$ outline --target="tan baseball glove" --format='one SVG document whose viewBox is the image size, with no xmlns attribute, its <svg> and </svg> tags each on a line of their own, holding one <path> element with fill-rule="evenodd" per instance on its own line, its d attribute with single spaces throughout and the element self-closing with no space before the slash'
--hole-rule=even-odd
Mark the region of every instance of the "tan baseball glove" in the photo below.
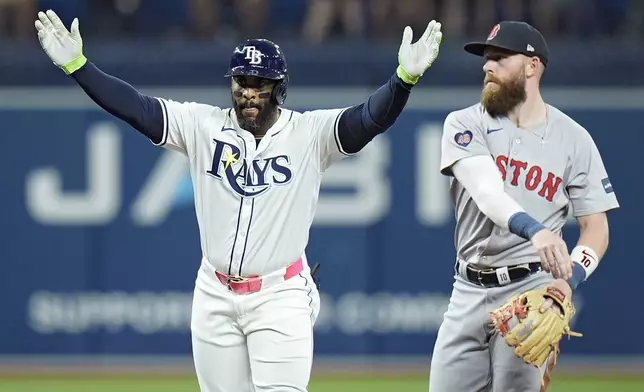
<svg viewBox="0 0 644 392">
<path fill-rule="evenodd" d="M 515 348 L 515 353 L 527 363 L 534 365 L 542 372 L 542 392 L 547 389 L 550 379 L 550 373 L 554 367 L 559 353 L 559 342 L 564 335 L 579 337 L 583 335 L 570 330 L 570 322 L 575 313 L 575 309 L 570 297 L 568 297 L 558 288 L 551 286 L 526 292 L 510 298 L 508 302 L 494 311 L 490 315 L 493 326 L 504 339 L 509 346 Z M 553 305 L 543 312 L 541 308 L 548 299 L 553 300 Z M 549 359 L 548 363 L 543 370 L 543 365 Z"/>
</svg>

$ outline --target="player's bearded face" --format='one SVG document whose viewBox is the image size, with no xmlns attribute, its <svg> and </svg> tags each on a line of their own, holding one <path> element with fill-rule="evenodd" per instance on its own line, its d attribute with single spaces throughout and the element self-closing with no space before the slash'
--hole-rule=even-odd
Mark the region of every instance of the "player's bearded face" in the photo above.
<svg viewBox="0 0 644 392">
<path fill-rule="evenodd" d="M 505 116 L 512 110 L 527 99 L 525 87 L 526 83 L 526 77 L 524 69 L 521 67 L 518 72 L 506 80 L 502 80 L 490 74 L 486 74 L 484 85 L 481 95 L 481 102 L 488 113 L 491 117 Z"/>
<path fill-rule="evenodd" d="M 256 135 L 263 135 L 273 123 L 275 121 L 278 108 L 275 102 L 271 100 L 272 90 L 275 84 L 274 81 L 252 77 L 235 77 L 232 84 L 233 105 L 239 125 L 244 129 Z"/>
</svg>

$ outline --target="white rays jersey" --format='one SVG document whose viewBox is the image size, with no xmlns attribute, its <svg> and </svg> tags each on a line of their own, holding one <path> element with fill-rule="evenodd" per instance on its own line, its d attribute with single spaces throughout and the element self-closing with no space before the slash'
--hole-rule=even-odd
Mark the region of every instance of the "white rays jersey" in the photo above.
<svg viewBox="0 0 644 392">
<path fill-rule="evenodd" d="M 451 176 L 450 167 L 460 159 L 477 155 L 491 155 L 495 162 L 504 181 L 506 192 L 523 207 L 527 213 L 555 233 L 560 233 L 571 210 L 575 217 L 607 211 L 619 207 L 617 200 L 598 149 L 588 131 L 568 116 L 551 105 L 547 105 L 547 121 L 531 129 L 520 129 L 507 117 L 493 118 L 486 113 L 482 105 L 479 103 L 451 113 L 446 118 L 443 131 L 440 169 L 443 174 Z M 487 266 L 498 267 L 540 261 L 539 255 L 531 242 L 497 226 L 481 212 L 462 185 L 452 176 L 450 182 L 450 193 L 456 214 L 455 239 L 458 259 Z"/>
<path fill-rule="evenodd" d="M 322 110 L 300 113 L 282 108 L 278 119 L 257 145 L 254 135 L 239 126 L 234 109 L 227 109 L 191 102 L 180 102 L 157 98 L 161 102 L 165 119 L 162 141 L 156 145 L 181 152 L 188 158 L 193 187 L 195 208 L 203 257 L 211 266 L 222 273 L 242 276 L 263 275 L 285 267 L 302 257 L 306 263 L 305 251 L 316 208 L 323 173 L 332 162 L 348 155 L 342 151 L 337 138 L 337 122 L 343 109 Z"/>
</svg>

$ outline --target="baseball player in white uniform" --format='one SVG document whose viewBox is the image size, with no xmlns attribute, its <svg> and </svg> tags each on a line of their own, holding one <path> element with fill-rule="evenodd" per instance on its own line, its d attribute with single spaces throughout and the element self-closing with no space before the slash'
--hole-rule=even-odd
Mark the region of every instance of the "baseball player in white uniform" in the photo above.
<svg viewBox="0 0 644 392">
<path fill-rule="evenodd" d="M 587 131 L 564 113 L 543 101 L 539 89 L 540 78 L 546 69 L 549 52 L 543 36 L 533 27 L 523 22 L 506 21 L 494 26 L 486 41 L 465 45 L 466 51 L 484 57 L 485 80 L 480 103 L 450 113 L 444 122 L 440 172 L 450 177 L 450 192 L 456 211 L 456 247 L 455 280 L 449 305 L 437 337 L 432 357 L 429 388 L 431 392 L 477 391 L 514 392 L 537 392 L 542 387 L 540 370 L 524 362 L 492 327 L 489 314 L 506 302 L 510 297 L 536 288 L 552 286 L 569 298 L 576 287 L 590 276 L 607 250 L 609 235 L 606 212 L 619 206 L 597 147 Z M 581 237 L 570 254 L 560 232 L 570 211 L 578 219 Z"/>
<path fill-rule="evenodd" d="M 203 257 L 195 285 L 191 325 L 194 363 L 201 390 L 205 392 L 283 391 L 306 391 L 310 376 L 313 353 L 313 327 L 320 308 L 318 291 L 312 279 L 305 252 L 323 174 L 332 163 L 358 152 L 376 136 L 391 127 L 403 109 L 413 86 L 437 58 L 442 37 L 440 22 L 431 21 L 420 39 L 412 44 L 412 28 L 405 29 L 398 55 L 399 65 L 391 78 L 362 104 L 346 108 L 299 113 L 282 107 L 287 95 L 288 75 L 286 60 L 279 46 L 263 38 L 248 40 L 234 49 L 226 76 L 231 77 L 232 107 L 227 109 L 191 102 L 180 102 L 144 95 L 128 84 L 101 71 L 83 56 L 78 20 L 74 19 L 69 32 L 52 10 L 39 13 L 35 23 L 41 46 L 52 61 L 74 79 L 93 100 L 106 111 L 125 121 L 157 145 L 184 154 L 189 160 Z"/>
</svg>

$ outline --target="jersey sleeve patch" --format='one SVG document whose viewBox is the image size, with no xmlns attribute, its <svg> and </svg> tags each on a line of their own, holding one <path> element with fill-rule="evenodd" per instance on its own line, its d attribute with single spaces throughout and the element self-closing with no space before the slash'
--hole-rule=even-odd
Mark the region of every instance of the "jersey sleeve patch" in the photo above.
<svg viewBox="0 0 644 392">
<path fill-rule="evenodd" d="M 456 143 L 461 146 L 463 147 L 467 147 L 471 142 L 473 138 L 473 135 L 471 131 L 467 130 L 467 131 L 456 133 L 454 138 Z"/>
<path fill-rule="evenodd" d="M 605 193 L 609 194 L 614 192 L 613 189 L 612 185 L 608 177 L 607 177 L 601 180 L 601 182 Z"/>
</svg>

